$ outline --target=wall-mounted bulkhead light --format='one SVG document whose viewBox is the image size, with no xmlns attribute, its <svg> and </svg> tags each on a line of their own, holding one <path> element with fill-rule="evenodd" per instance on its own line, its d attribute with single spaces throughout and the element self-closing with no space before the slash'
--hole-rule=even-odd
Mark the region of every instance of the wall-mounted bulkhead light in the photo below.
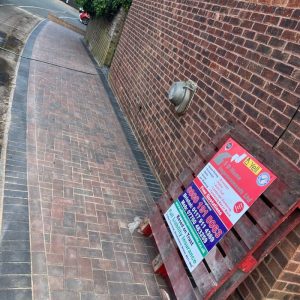
<svg viewBox="0 0 300 300">
<path fill-rule="evenodd" d="M 183 114 L 188 107 L 195 93 L 197 87 L 196 83 L 190 80 L 186 81 L 187 82 L 182 81 L 173 83 L 170 89 L 168 94 L 168 98 L 171 103 L 175 105 L 175 109 L 178 114 Z"/>
</svg>

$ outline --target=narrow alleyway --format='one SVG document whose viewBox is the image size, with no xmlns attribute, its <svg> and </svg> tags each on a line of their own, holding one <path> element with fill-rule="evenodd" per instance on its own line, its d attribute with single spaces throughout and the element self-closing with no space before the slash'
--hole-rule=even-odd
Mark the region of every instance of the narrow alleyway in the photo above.
<svg viewBox="0 0 300 300">
<path fill-rule="evenodd" d="M 20 103 L 13 102 L 11 128 L 8 145 L 8 154 L 17 157 L 15 166 L 6 166 L 5 204 L 4 213 L 9 205 L 9 220 L 18 217 L 25 234 L 17 241 L 18 237 L 14 236 L 7 249 L 17 252 L 18 245 L 24 248 L 23 240 L 29 240 L 23 250 L 26 255 L 29 245 L 31 258 L 27 257 L 22 263 L 18 262 L 18 270 L 12 272 L 17 278 L 10 291 L 0 292 L 0 299 L 32 299 L 73 300 L 116 299 L 121 300 L 160 299 L 159 288 L 165 284 L 160 278 L 153 274 L 151 259 L 157 254 L 152 239 L 145 238 L 138 233 L 130 234 L 127 225 L 137 216 L 145 216 L 154 203 L 149 188 L 112 106 L 108 96 L 95 67 L 82 43 L 79 35 L 51 22 L 45 22 L 41 27 L 33 45 L 28 74 L 27 108 L 21 96 L 26 94 L 26 84 L 19 96 Z M 22 281 L 18 281 L 20 274 L 20 265 L 24 266 Z M 32 275 L 32 287 L 28 278 Z M 27 190 L 29 215 L 27 213 Z M 8 224 L 5 230 L 12 230 Z M 8 262 L 10 268 L 14 262 Z M 27 117 L 23 111 L 27 109 Z"/>
</svg>

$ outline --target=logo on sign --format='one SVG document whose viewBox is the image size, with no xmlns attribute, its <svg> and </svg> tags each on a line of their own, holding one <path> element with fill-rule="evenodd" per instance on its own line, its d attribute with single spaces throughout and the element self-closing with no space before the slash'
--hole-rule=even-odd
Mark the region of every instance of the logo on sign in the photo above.
<svg viewBox="0 0 300 300">
<path fill-rule="evenodd" d="M 243 211 L 244 207 L 244 203 L 240 201 L 238 202 L 234 205 L 234 212 L 237 213 L 241 213 L 239 212 Z"/>
<path fill-rule="evenodd" d="M 256 182 L 258 186 L 263 186 L 267 185 L 270 181 L 270 175 L 266 172 L 264 172 L 260 174 L 257 178 Z"/>
<path fill-rule="evenodd" d="M 255 175 L 257 175 L 261 172 L 262 168 L 249 157 L 245 159 L 244 164 L 247 168 L 251 170 Z"/>
<path fill-rule="evenodd" d="M 231 162 L 239 163 L 247 156 L 245 153 L 241 155 L 236 154 L 235 153 L 231 159 Z"/>
<path fill-rule="evenodd" d="M 225 149 L 226 150 L 230 150 L 232 147 L 234 145 L 230 142 L 226 144 Z"/>
</svg>

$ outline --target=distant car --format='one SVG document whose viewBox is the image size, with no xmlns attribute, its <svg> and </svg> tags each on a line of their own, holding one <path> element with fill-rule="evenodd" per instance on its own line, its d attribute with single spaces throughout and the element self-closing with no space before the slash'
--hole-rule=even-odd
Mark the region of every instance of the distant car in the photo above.
<svg viewBox="0 0 300 300">
<path fill-rule="evenodd" d="M 85 11 L 81 8 L 79 8 L 79 19 L 82 24 L 87 25 L 88 25 L 90 18 L 90 17 L 89 13 Z"/>
</svg>

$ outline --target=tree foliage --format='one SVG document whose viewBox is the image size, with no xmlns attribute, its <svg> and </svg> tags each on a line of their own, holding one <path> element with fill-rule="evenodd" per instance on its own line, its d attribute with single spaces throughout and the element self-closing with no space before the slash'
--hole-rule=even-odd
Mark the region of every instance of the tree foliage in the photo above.
<svg viewBox="0 0 300 300">
<path fill-rule="evenodd" d="M 92 16 L 105 17 L 111 17 L 116 14 L 121 7 L 122 7 L 126 10 L 128 10 L 131 4 L 132 0 L 76 0 L 77 4 L 92 15 Z"/>
</svg>

